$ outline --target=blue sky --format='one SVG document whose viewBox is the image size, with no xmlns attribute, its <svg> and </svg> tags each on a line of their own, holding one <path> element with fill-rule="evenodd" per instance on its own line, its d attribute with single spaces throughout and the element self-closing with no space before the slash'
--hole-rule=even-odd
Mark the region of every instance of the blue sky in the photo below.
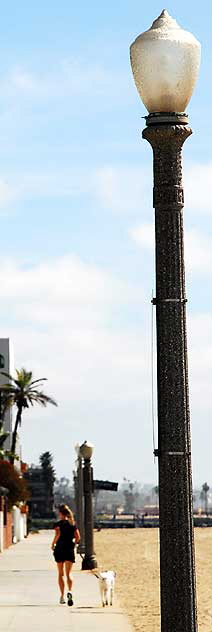
<svg viewBox="0 0 212 632">
<path fill-rule="evenodd" d="M 94 1 L 74 3 L 67 0 L 30 3 L 21 1 L 1 3 L 0 43 L 0 215 L 2 235 L 0 276 L 2 303 L 0 320 L 2 337 L 11 336 L 15 351 L 15 365 L 32 368 L 36 376 L 48 376 L 48 390 L 59 402 L 58 409 L 38 410 L 25 414 L 22 431 L 23 457 L 27 462 L 37 462 L 40 453 L 48 448 L 53 452 L 57 475 L 72 476 L 75 443 L 88 439 L 95 444 L 94 463 L 97 478 L 129 479 L 155 483 L 158 474 L 152 456 L 151 377 L 151 295 L 154 283 L 153 213 L 152 206 L 152 158 L 150 147 L 140 138 L 145 110 L 134 86 L 129 63 L 129 46 L 138 34 L 148 28 L 164 7 L 158 2 L 152 2 L 144 9 L 141 2 L 107 0 L 105 4 Z M 202 44 L 202 61 L 198 83 L 188 109 L 193 135 L 184 146 L 185 222 L 189 355 L 194 483 L 212 483 L 210 469 L 212 430 L 211 423 L 212 315 L 211 286 L 212 264 L 212 208 L 210 198 L 212 171 L 211 77 L 212 57 L 211 30 L 211 7 L 209 3 L 174 2 L 166 5 L 167 10 L 185 28 L 193 32 Z"/>
</svg>

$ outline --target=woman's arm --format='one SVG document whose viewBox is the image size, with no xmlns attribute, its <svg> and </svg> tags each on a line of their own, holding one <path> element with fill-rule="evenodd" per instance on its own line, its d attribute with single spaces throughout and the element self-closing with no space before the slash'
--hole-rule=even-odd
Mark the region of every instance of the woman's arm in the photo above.
<svg viewBox="0 0 212 632">
<path fill-rule="evenodd" d="M 75 543 L 78 544 L 80 541 L 80 533 L 78 529 L 76 527 L 74 534 Z"/>
<path fill-rule="evenodd" d="M 56 526 L 55 529 L 56 532 L 54 538 L 52 542 L 51 549 L 54 550 L 54 548 L 60 536 L 60 530 L 59 526 Z"/>
</svg>

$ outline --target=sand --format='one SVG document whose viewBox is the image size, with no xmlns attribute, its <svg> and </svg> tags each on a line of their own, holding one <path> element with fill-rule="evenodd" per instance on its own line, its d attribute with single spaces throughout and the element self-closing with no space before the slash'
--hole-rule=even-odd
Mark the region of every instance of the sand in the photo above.
<svg viewBox="0 0 212 632">
<path fill-rule="evenodd" d="M 128 616 L 136 632 L 160 632 L 159 597 L 159 551 L 158 540 L 159 536 L 158 529 L 130 529 L 104 530 L 95 533 L 95 550 L 99 567 L 103 569 L 113 569 L 117 571 L 116 584 L 116 592 L 121 605 Z M 197 585 L 198 617 L 200 632 L 212 632 L 212 528 L 196 528 L 195 533 L 196 563 Z"/>
</svg>

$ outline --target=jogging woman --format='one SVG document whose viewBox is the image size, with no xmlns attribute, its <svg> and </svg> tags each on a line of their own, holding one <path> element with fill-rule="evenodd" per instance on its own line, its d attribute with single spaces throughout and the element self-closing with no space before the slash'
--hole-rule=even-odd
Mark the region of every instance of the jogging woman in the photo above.
<svg viewBox="0 0 212 632">
<path fill-rule="evenodd" d="M 75 546 L 80 540 L 80 534 L 75 524 L 73 514 L 69 507 L 66 505 L 59 505 L 59 521 L 54 525 L 55 535 L 51 546 L 58 569 L 58 582 L 61 594 L 60 599 L 60 604 L 65 604 L 64 593 L 65 586 L 64 579 L 64 564 L 65 566 L 65 570 L 68 588 L 67 597 L 69 607 L 73 605 L 72 590 L 73 580 L 71 575 L 70 575 L 75 558 L 75 554 L 74 550 Z"/>
</svg>

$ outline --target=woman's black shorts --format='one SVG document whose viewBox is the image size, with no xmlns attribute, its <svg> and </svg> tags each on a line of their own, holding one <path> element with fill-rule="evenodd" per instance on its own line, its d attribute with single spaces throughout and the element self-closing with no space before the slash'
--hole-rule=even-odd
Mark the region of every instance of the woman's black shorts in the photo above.
<svg viewBox="0 0 212 632">
<path fill-rule="evenodd" d="M 53 553 L 55 560 L 58 563 L 62 562 L 69 561 L 73 563 L 75 562 L 75 554 L 73 549 L 71 549 L 59 547 L 56 545 L 54 550 Z"/>
</svg>

